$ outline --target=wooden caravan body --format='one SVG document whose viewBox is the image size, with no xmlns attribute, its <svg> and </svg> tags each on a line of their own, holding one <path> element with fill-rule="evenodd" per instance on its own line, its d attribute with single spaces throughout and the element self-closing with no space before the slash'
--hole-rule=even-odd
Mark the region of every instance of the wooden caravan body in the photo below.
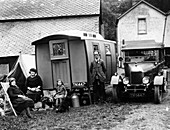
<svg viewBox="0 0 170 130">
<path fill-rule="evenodd" d="M 64 84 L 68 86 L 71 89 L 72 86 L 77 85 L 91 85 L 89 68 L 91 63 L 94 59 L 94 58 L 93 54 L 94 50 L 99 50 L 101 54 L 101 57 L 104 61 L 106 65 L 107 71 L 107 81 L 109 82 L 111 77 L 116 71 L 116 52 L 115 47 L 116 45 L 114 41 L 106 40 L 99 34 L 89 32 L 73 30 L 68 30 L 70 31 L 64 31 L 56 33 L 56 35 L 49 36 L 36 41 L 31 44 L 35 45 L 36 59 L 36 65 L 38 72 L 38 74 L 42 77 L 43 83 L 43 89 L 53 89 L 56 84 L 57 79 L 59 79 L 63 80 Z"/>
</svg>

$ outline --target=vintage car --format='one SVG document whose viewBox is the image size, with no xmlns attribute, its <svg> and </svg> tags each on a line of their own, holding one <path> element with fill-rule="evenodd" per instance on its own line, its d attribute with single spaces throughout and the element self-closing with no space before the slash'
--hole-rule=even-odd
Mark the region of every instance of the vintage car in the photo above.
<svg viewBox="0 0 170 130">
<path fill-rule="evenodd" d="M 139 45 L 135 44 L 126 45 L 122 47 L 122 52 L 124 56 L 123 58 L 124 64 L 124 73 L 121 75 L 117 73 L 111 77 L 111 85 L 113 85 L 112 91 L 113 99 L 116 102 L 123 97 L 127 97 L 128 96 L 136 98 L 137 97 L 147 97 L 152 98 L 154 99 L 154 103 L 161 103 L 163 93 L 166 92 L 167 80 L 167 69 L 165 69 L 164 64 L 164 53 L 163 48 L 161 44 L 157 44 L 153 43 L 155 44 L 142 44 L 144 45 L 140 44 Z"/>
</svg>

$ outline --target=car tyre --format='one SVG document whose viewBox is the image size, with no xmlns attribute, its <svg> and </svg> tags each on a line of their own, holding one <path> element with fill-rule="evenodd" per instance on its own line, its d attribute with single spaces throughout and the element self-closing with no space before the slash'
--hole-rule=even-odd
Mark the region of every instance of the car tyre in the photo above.
<svg viewBox="0 0 170 130">
<path fill-rule="evenodd" d="M 155 86 L 154 89 L 154 103 L 156 104 L 160 104 L 162 100 L 162 92 L 160 86 Z"/>
</svg>

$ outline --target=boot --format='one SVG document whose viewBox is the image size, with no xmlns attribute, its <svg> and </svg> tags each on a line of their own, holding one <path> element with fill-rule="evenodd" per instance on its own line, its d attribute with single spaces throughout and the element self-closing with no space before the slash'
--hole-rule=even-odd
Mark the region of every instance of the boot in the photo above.
<svg viewBox="0 0 170 130">
<path fill-rule="evenodd" d="M 26 109 L 26 115 L 30 118 L 32 118 L 32 116 L 30 112 L 30 108 L 28 106 Z"/>
</svg>

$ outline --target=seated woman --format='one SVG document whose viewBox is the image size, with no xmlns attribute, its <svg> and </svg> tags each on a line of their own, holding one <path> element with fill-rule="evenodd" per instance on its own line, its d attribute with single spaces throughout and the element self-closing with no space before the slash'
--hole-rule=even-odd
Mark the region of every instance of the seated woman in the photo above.
<svg viewBox="0 0 170 130">
<path fill-rule="evenodd" d="M 30 72 L 30 76 L 26 79 L 27 95 L 30 99 L 31 98 L 36 104 L 39 100 L 40 101 L 41 98 L 43 94 L 42 87 L 42 81 L 39 75 L 37 75 L 37 70 L 33 68 L 31 68 L 29 74 Z"/>
<path fill-rule="evenodd" d="M 25 110 L 28 117 L 31 118 L 32 118 L 32 116 L 30 112 L 30 109 L 29 108 L 34 106 L 34 104 L 33 100 L 25 96 L 23 93 L 16 84 L 15 78 L 10 78 L 9 80 L 9 84 L 10 86 L 7 91 L 8 94 L 12 104 L 17 114 L 19 114 L 23 111 Z"/>
<path fill-rule="evenodd" d="M 58 81 L 57 79 L 57 85 L 54 89 L 56 90 L 56 95 L 55 93 L 54 98 L 55 106 L 59 106 L 62 102 L 63 100 L 67 95 L 67 91 L 65 87 L 63 82 L 61 82 L 63 81 L 59 79 Z"/>
</svg>

